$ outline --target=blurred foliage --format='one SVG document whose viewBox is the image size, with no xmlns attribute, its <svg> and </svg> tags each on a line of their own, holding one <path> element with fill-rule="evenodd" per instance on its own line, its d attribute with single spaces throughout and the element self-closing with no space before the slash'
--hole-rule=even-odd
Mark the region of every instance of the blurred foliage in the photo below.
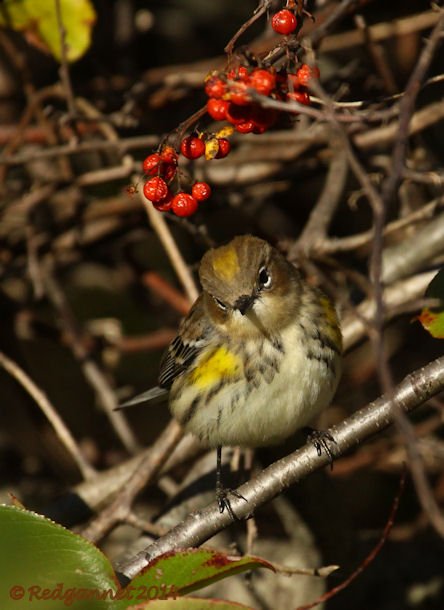
<svg viewBox="0 0 444 610">
<path fill-rule="evenodd" d="M 0 7 L 0 26 L 7 27 L 23 33 L 27 41 L 45 52 L 50 53 L 60 62 L 62 56 L 61 29 L 57 17 L 55 0 L 5 0 Z M 69 62 L 75 62 L 86 53 L 91 43 L 92 29 L 96 19 L 96 13 L 93 5 L 90 0 L 59 0 L 63 28 L 65 32 L 66 50 L 66 57 Z"/>
</svg>

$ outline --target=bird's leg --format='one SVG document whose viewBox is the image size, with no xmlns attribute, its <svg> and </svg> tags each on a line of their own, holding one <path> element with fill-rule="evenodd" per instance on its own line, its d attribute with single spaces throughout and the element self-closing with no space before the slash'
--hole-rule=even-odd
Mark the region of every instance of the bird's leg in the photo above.
<svg viewBox="0 0 444 610">
<path fill-rule="evenodd" d="M 245 497 L 235 490 L 225 488 L 222 483 L 222 446 L 217 446 L 216 482 L 216 497 L 220 513 L 223 513 L 226 507 L 230 517 L 234 520 L 238 520 L 232 509 L 228 495 L 231 494 L 236 497 L 247 501 Z"/>
<path fill-rule="evenodd" d="M 337 444 L 336 441 L 331 434 L 325 431 L 319 430 L 309 427 L 305 427 L 304 431 L 307 435 L 307 441 L 313 444 L 319 457 L 322 453 L 323 450 L 326 454 L 330 464 L 331 469 L 333 468 L 334 454 L 331 447 L 330 447 L 329 443 Z"/>
</svg>

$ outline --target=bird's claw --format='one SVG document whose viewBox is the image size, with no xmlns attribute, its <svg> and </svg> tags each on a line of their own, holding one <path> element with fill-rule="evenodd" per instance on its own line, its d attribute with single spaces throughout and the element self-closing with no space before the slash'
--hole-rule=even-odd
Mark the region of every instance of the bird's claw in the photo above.
<svg viewBox="0 0 444 610">
<path fill-rule="evenodd" d="M 230 500 L 228 496 L 231 495 L 235 497 L 243 500 L 247 503 L 247 499 L 240 493 L 233 489 L 227 489 L 222 487 L 217 490 L 217 501 L 220 513 L 224 513 L 225 507 L 233 521 L 238 520 L 238 518 L 235 514 L 231 506 Z"/>
<path fill-rule="evenodd" d="M 317 455 L 321 456 L 323 450 L 328 458 L 330 465 L 331 469 L 333 468 L 334 454 L 330 445 L 331 444 L 337 444 L 333 436 L 328 432 L 311 428 L 306 428 L 307 436 L 307 441 L 312 443 L 317 451 Z"/>
</svg>

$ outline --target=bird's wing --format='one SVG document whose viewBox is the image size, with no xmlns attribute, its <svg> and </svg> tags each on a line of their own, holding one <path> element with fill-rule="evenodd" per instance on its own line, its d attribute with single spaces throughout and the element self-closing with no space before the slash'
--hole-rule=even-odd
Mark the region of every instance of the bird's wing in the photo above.
<svg viewBox="0 0 444 610">
<path fill-rule="evenodd" d="M 207 345 L 213 328 L 203 306 L 203 296 L 201 295 L 196 301 L 188 314 L 183 320 L 179 328 L 179 333 L 171 343 L 160 362 L 159 385 L 148 390 L 121 404 L 117 409 L 125 408 L 141 403 L 164 399 L 168 397 L 169 390 L 174 380 L 190 367 L 203 348 Z"/>
<path fill-rule="evenodd" d="M 188 369 L 202 350 L 208 343 L 212 328 L 209 318 L 204 309 L 203 300 L 203 294 L 196 301 L 186 318 L 181 323 L 178 334 L 172 342 L 163 357 L 160 364 L 159 381 L 160 388 L 170 388 L 175 379 Z"/>
</svg>

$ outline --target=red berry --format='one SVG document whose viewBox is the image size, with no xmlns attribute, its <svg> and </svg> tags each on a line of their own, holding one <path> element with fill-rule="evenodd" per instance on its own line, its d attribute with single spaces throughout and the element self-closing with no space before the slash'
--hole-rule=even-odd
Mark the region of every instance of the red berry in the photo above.
<svg viewBox="0 0 444 610">
<path fill-rule="evenodd" d="M 247 81 L 249 78 L 249 73 L 247 68 L 243 66 L 238 66 L 238 67 L 227 72 L 227 79 L 232 80 Z"/>
<path fill-rule="evenodd" d="M 158 202 L 167 197 L 168 193 L 168 188 L 166 183 L 161 177 L 157 177 L 157 176 L 152 178 L 145 182 L 143 190 L 146 198 L 153 202 Z"/>
<path fill-rule="evenodd" d="M 226 119 L 234 125 L 250 120 L 252 112 L 252 105 L 240 105 L 233 103 L 229 103 L 226 112 Z"/>
<path fill-rule="evenodd" d="M 268 96 L 272 92 L 276 85 L 276 79 L 275 75 L 267 70 L 263 69 L 257 69 L 252 72 L 250 79 L 251 86 L 259 93 Z"/>
<path fill-rule="evenodd" d="M 240 80 L 244 81 L 248 81 L 249 77 L 249 72 L 247 68 L 243 66 L 239 66 L 237 72 L 237 78 Z"/>
<path fill-rule="evenodd" d="M 248 120 L 237 124 L 235 126 L 236 131 L 237 131 L 242 134 L 252 133 L 255 127 L 255 123 L 251 120 Z"/>
<path fill-rule="evenodd" d="M 154 207 L 159 211 L 165 212 L 170 210 L 172 206 L 173 195 L 171 191 L 169 189 L 166 196 L 166 197 L 157 202 L 152 202 Z"/>
<path fill-rule="evenodd" d="M 146 175 L 155 176 L 159 175 L 169 181 L 173 178 L 176 172 L 177 155 L 171 147 L 165 147 L 171 150 L 167 150 L 164 156 L 164 151 L 162 151 L 160 155 L 157 153 L 153 153 L 146 158 L 143 163 L 143 170 Z M 167 161 L 167 159 L 174 159 L 170 151 L 174 153 L 175 157 L 175 161 Z"/>
<path fill-rule="evenodd" d="M 191 195 L 184 192 L 180 192 L 174 196 L 172 202 L 172 210 L 177 216 L 184 217 L 190 216 L 196 212 L 198 208 L 198 203 L 196 199 Z"/>
<path fill-rule="evenodd" d="M 159 165 L 161 161 L 161 157 L 158 153 L 154 153 L 147 156 L 143 162 L 143 172 L 148 175 L 154 176 L 158 174 L 159 170 Z"/>
<path fill-rule="evenodd" d="M 251 100 L 247 92 L 247 83 L 241 82 L 236 82 L 229 90 L 229 98 L 232 103 L 239 105 L 245 105 L 249 104 Z"/>
<path fill-rule="evenodd" d="M 167 163 L 173 164 L 177 164 L 178 155 L 177 154 L 175 150 L 170 146 L 166 146 L 161 150 L 160 155 L 161 160 Z"/>
<path fill-rule="evenodd" d="M 177 166 L 176 163 L 172 163 L 162 162 L 160 167 L 161 167 L 160 175 L 168 182 L 172 180 L 172 179 L 175 175 L 177 170 Z"/>
<path fill-rule="evenodd" d="M 218 152 L 214 158 L 219 159 L 223 158 L 227 156 L 231 150 L 231 145 L 229 141 L 225 138 L 220 138 L 219 140 L 218 138 L 219 148 Z"/>
<path fill-rule="evenodd" d="M 223 97 L 226 91 L 226 83 L 218 77 L 213 76 L 206 82 L 205 87 L 205 91 L 207 96 L 211 98 L 216 98 L 218 99 Z"/>
<path fill-rule="evenodd" d="M 296 75 L 301 86 L 308 86 L 311 79 L 318 79 L 320 76 L 320 72 L 317 66 L 310 67 L 308 64 L 304 64 L 297 70 Z"/>
<path fill-rule="evenodd" d="M 310 105 L 310 98 L 308 93 L 304 91 L 296 91 L 292 92 L 288 92 L 287 95 L 287 99 L 292 100 L 304 105 Z"/>
<path fill-rule="evenodd" d="M 197 159 L 205 153 L 205 144 L 203 140 L 195 136 L 189 136 L 183 139 L 180 146 L 181 153 L 188 159 Z"/>
<path fill-rule="evenodd" d="M 227 101 L 221 99 L 211 98 L 207 101 L 207 111 L 210 116 L 215 120 L 219 121 L 221 120 L 225 120 L 226 116 L 227 109 L 229 104 Z"/>
<path fill-rule="evenodd" d="M 287 9 L 282 9 L 284 10 L 279 11 L 273 15 L 271 24 L 274 31 L 278 33 L 283 35 L 287 35 L 291 33 L 296 29 L 297 25 L 297 20 L 293 12 Z"/>
<path fill-rule="evenodd" d="M 192 187 L 192 196 L 198 201 L 203 201 L 209 198 L 211 194 L 211 187 L 205 182 L 196 182 Z"/>
</svg>

